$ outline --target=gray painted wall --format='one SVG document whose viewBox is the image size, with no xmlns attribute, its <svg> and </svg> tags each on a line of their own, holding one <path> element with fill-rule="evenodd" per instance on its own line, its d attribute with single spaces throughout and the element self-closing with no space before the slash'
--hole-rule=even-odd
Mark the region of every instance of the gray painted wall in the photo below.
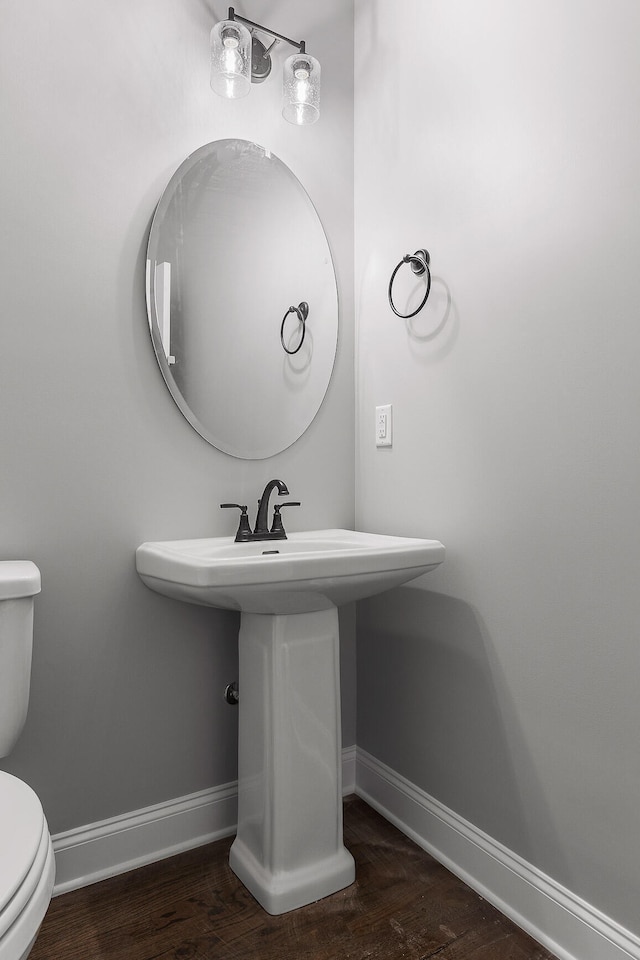
<svg viewBox="0 0 640 960">
<path fill-rule="evenodd" d="M 42 570 L 43 590 L 36 603 L 32 692 L 27 726 L 13 754 L 1 766 L 31 783 L 41 797 L 53 833 L 232 780 L 236 775 L 236 713 L 222 702 L 223 685 L 237 676 L 237 615 L 178 604 L 147 591 L 135 573 L 134 550 L 143 540 L 232 534 L 235 518 L 217 508 L 225 500 L 253 503 L 269 477 L 281 476 L 304 506 L 288 521 L 292 529 L 353 525 L 353 300 L 352 5 L 332 0 L 320 6 L 307 0 L 253 0 L 245 15 L 288 35 L 304 37 L 326 68 L 321 121 L 312 128 L 295 128 L 281 120 L 279 76 L 238 104 L 221 100 L 209 89 L 208 38 L 212 24 L 228 10 L 222 2 L 152 0 L 59 0 L 4 3 L 0 47 L 2 358 L 0 385 L 0 500 L 1 558 L 32 558 Z M 262 142 L 289 165 L 308 190 L 325 225 L 337 268 L 342 317 L 337 366 L 324 407 L 306 435 L 285 453 L 262 463 L 235 460 L 211 448 L 189 427 L 165 389 L 150 343 L 144 301 L 145 242 L 154 207 L 172 172 L 191 151 L 210 140 L 235 136 Z M 353 616 L 348 610 L 344 619 L 344 744 L 355 740 Z"/>
<path fill-rule="evenodd" d="M 358 606 L 358 745 L 638 934 L 640 663 L 640 463 L 639 184 L 640 8 L 634 0 L 546 0 L 534 5 L 508 0 L 409 0 L 400 10 L 393 0 L 361 0 L 356 5 L 356 265 L 358 364 L 357 523 L 364 530 L 440 538 L 449 550 L 444 567 L 412 586 Z M 393 316 L 386 302 L 388 277 L 402 255 L 425 245 L 433 255 L 434 291 L 428 308 L 410 326 Z M 374 449 L 374 406 L 393 403 L 395 440 L 391 451 Z"/>
<path fill-rule="evenodd" d="M 635 0 L 523 3 L 411 0 L 400 11 L 391 0 L 360 0 L 356 35 L 356 262 L 358 346 L 357 521 L 366 530 L 440 537 L 449 548 L 446 565 L 423 581 L 360 606 L 358 744 L 637 932 L 638 792 L 638 484 L 639 224 L 637 109 L 640 70 L 635 50 L 640 18 Z M 351 7 L 335 0 L 253 0 L 246 14 L 313 42 L 324 69 L 323 116 L 318 126 L 298 131 L 280 121 L 277 80 L 241 103 L 224 103 L 208 91 L 208 31 L 225 4 L 75 0 L 11 2 L 4 5 L 0 47 L 0 117 L 3 133 L 0 228 L 2 232 L 1 557 L 32 557 L 43 571 L 43 594 L 37 599 L 31 708 L 24 735 L 3 766 L 36 787 L 54 833 L 224 782 L 235 777 L 236 716 L 221 700 L 222 686 L 236 675 L 236 616 L 179 605 L 146 591 L 136 577 L 132 554 L 141 540 L 229 533 L 231 520 L 216 507 L 223 499 L 256 497 L 265 479 L 279 474 L 304 501 L 296 528 L 353 524 L 352 153 Z M 247 137 L 271 147 L 306 185 L 325 224 L 337 266 L 343 320 L 336 373 L 322 411 L 303 440 L 270 462 L 238 462 L 211 449 L 185 423 L 165 389 L 149 343 L 143 298 L 145 237 L 155 204 L 172 171 L 189 152 L 211 139 Z M 389 273 L 402 254 L 425 244 L 431 250 L 436 281 L 428 310 L 408 329 L 385 306 Z M 345 611 L 344 743 L 354 741 L 352 611 Z M 390 452 L 373 447 L 373 407 L 394 403 L 395 445 Z"/>
</svg>

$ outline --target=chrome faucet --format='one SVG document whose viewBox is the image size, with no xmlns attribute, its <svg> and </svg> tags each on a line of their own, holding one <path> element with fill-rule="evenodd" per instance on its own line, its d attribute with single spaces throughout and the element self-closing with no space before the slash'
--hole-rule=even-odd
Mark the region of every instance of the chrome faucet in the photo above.
<svg viewBox="0 0 640 960">
<path fill-rule="evenodd" d="M 273 490 L 277 489 L 280 496 L 289 496 L 289 490 L 284 482 L 274 478 L 267 483 L 258 504 L 255 526 L 252 532 L 248 519 L 247 506 L 233 503 L 222 503 L 220 508 L 229 508 L 236 507 L 240 509 L 240 522 L 235 538 L 235 542 L 244 542 L 264 540 L 288 539 L 282 523 L 281 509 L 286 506 L 298 506 L 302 504 L 292 501 L 275 505 L 273 522 L 270 531 L 268 527 L 268 517 L 269 501 Z"/>
</svg>

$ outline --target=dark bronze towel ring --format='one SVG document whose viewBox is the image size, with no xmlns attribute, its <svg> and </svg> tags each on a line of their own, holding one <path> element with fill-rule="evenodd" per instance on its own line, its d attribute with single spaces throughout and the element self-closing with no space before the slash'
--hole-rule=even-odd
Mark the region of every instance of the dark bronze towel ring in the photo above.
<svg viewBox="0 0 640 960">
<path fill-rule="evenodd" d="M 286 353 L 290 355 L 296 354 L 302 346 L 305 338 L 306 330 L 306 322 L 309 312 L 309 307 L 307 302 L 301 301 L 297 307 L 291 305 L 284 316 L 282 321 L 280 334 L 282 346 Z M 286 346 L 284 338 L 284 330 L 286 319 L 290 313 L 295 313 L 302 327 L 302 331 L 299 343 L 294 349 L 290 349 Z"/>
<path fill-rule="evenodd" d="M 426 249 L 418 249 L 413 255 L 409 254 L 405 255 L 394 269 L 389 283 L 388 294 L 389 303 L 394 313 L 399 317 L 404 319 L 408 319 L 416 315 L 424 306 L 429 296 L 431 287 L 430 256 Z M 392 293 L 392 286 L 397 273 L 401 266 L 406 263 L 409 263 L 414 274 L 421 277 L 426 271 L 427 277 L 426 291 L 421 303 L 413 312 L 406 314 L 400 313 L 393 302 Z"/>
</svg>

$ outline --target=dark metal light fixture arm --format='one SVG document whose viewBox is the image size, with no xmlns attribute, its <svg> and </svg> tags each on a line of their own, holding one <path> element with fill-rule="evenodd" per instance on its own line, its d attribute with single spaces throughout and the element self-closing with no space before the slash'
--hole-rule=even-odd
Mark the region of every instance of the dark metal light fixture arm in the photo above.
<svg viewBox="0 0 640 960">
<path fill-rule="evenodd" d="M 292 46 L 297 48 L 301 53 L 305 53 L 305 41 L 298 42 L 293 40 L 270 29 L 236 14 L 233 7 L 229 7 L 228 20 L 237 20 L 248 26 L 259 30 L 264 33 L 266 33 L 275 38 L 286 42 Z"/>
</svg>

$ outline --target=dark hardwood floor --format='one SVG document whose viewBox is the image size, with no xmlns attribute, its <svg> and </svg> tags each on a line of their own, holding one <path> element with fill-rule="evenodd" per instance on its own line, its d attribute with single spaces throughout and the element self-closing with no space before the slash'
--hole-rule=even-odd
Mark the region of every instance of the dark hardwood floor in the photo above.
<svg viewBox="0 0 640 960">
<path fill-rule="evenodd" d="M 231 872 L 227 860 L 231 837 L 53 899 L 30 960 L 310 960 L 484 960 L 554 960 L 551 955 L 359 799 L 352 796 L 345 801 L 345 842 L 357 861 L 357 880 L 352 886 L 317 903 L 275 918 L 266 914 Z"/>
</svg>

